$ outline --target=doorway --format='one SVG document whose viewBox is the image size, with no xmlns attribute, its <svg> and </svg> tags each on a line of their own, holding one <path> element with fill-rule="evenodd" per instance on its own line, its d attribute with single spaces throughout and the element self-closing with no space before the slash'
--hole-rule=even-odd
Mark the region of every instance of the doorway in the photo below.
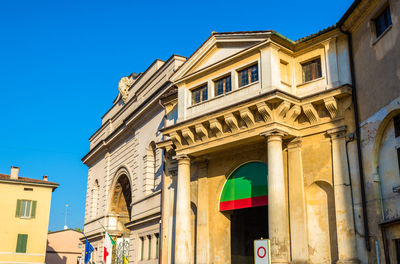
<svg viewBox="0 0 400 264">
<path fill-rule="evenodd" d="M 257 206 L 259 207 L 254 207 L 232 210 L 231 217 L 231 264 L 254 264 L 254 240 L 263 238 L 264 239 L 268 238 L 268 206 Z"/>
</svg>

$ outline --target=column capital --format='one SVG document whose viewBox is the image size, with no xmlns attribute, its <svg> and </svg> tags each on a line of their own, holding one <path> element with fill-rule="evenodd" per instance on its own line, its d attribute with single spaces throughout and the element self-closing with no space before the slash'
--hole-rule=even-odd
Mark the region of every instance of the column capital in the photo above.
<svg viewBox="0 0 400 264">
<path fill-rule="evenodd" d="M 287 149 L 291 149 L 300 148 L 302 145 L 302 137 L 297 137 L 295 138 L 289 142 L 288 143 L 287 147 L 289 148 Z"/>
<path fill-rule="evenodd" d="M 179 160 L 177 161 L 186 159 L 190 160 L 190 159 L 189 155 L 185 154 L 180 154 L 173 156 L 174 161 L 175 160 Z"/>
<path fill-rule="evenodd" d="M 265 138 L 269 141 L 274 140 L 278 140 L 282 141 L 282 139 L 283 137 L 288 135 L 288 133 L 282 130 L 278 129 L 274 128 L 276 129 L 269 130 L 260 134 L 260 136 L 266 137 Z"/>
<path fill-rule="evenodd" d="M 190 157 L 188 155 L 184 154 L 178 154 L 180 155 L 173 156 L 173 159 L 178 161 L 178 163 L 186 163 L 186 162 L 190 163 Z"/>
<path fill-rule="evenodd" d="M 342 138 L 346 136 L 347 128 L 346 126 L 342 126 L 340 127 L 339 127 L 327 130 L 326 132 L 328 136 L 330 136 L 332 140 Z"/>
</svg>

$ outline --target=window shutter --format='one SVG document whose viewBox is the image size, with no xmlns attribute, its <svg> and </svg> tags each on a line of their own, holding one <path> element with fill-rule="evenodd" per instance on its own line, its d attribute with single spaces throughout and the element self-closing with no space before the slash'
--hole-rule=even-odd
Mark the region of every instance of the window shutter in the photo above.
<svg viewBox="0 0 400 264">
<path fill-rule="evenodd" d="M 32 201 L 31 216 L 31 218 L 35 218 L 36 212 L 37 201 Z"/>
<path fill-rule="evenodd" d="M 28 235 L 26 234 L 18 234 L 17 246 L 16 251 L 18 253 L 26 253 L 27 241 Z"/>
<path fill-rule="evenodd" d="M 21 200 L 18 199 L 17 202 L 16 208 L 16 212 L 15 216 L 18 217 L 22 216 L 21 215 Z"/>
</svg>

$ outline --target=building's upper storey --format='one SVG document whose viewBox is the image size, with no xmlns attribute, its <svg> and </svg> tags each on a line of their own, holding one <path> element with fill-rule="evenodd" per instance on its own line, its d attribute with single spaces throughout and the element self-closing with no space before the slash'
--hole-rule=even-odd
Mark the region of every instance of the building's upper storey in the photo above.
<svg viewBox="0 0 400 264">
<path fill-rule="evenodd" d="M 147 109 L 154 103 L 158 104 L 158 100 L 157 96 L 164 90 L 168 88 L 170 76 L 183 64 L 186 58 L 178 55 L 172 55 L 167 61 L 155 60 L 145 72 L 138 74 L 132 74 L 121 79 L 118 85 L 119 93 L 112 106 L 105 114 L 102 118 L 102 126 L 89 138 L 90 142 L 90 151 L 83 159 L 84 162 L 92 154 L 103 145 L 107 144 L 124 126 L 130 126 L 134 123 L 138 124 L 137 119 L 142 114 L 150 109 Z"/>
<path fill-rule="evenodd" d="M 273 31 L 213 33 L 192 55 L 171 78 L 178 88 L 178 123 L 241 102 L 274 90 L 279 90 L 296 97 L 304 97 L 351 83 L 348 50 L 346 36 L 334 27 L 294 42 Z"/>
</svg>

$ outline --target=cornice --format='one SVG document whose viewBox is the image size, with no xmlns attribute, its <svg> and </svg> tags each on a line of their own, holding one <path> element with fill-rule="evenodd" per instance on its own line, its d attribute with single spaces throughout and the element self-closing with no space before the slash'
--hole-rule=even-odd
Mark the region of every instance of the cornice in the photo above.
<svg viewBox="0 0 400 264">
<path fill-rule="evenodd" d="M 146 82 L 142 84 L 136 92 L 134 96 L 129 99 L 120 110 L 119 110 L 110 118 L 106 121 L 104 123 L 99 129 L 94 132 L 92 136 L 88 137 L 90 141 L 97 135 L 107 127 L 108 123 L 113 121 L 123 114 L 124 112 L 129 110 L 133 103 L 137 101 L 138 97 L 147 86 L 159 76 L 163 73 L 164 70 L 174 62 L 178 58 L 185 60 L 185 57 L 178 55 L 173 54 L 167 61 L 163 61 L 158 59 L 153 62 L 146 70 L 145 72 L 141 74 L 135 82 L 136 83 L 145 75 L 146 71 L 150 69 L 157 61 L 164 62 L 164 63 L 161 67 L 155 71 Z M 112 110 L 115 105 L 114 103 L 113 105 L 102 117 L 102 119 Z M 135 85 L 134 83 L 129 90 L 131 90 Z M 133 111 L 135 110 L 134 108 Z"/>
<path fill-rule="evenodd" d="M 54 190 L 59 186 L 59 184 L 45 183 L 39 183 L 23 181 L 19 180 L 5 179 L 0 179 L 0 183 L 4 183 L 20 185 L 33 186 L 43 187 L 52 188 L 54 192 Z"/>
<path fill-rule="evenodd" d="M 125 224 L 126 228 L 130 229 L 131 230 L 140 225 L 147 223 L 156 221 L 160 221 L 161 219 L 161 214 L 162 213 L 158 212 L 151 215 L 145 216 L 135 220 L 129 222 Z"/>
<path fill-rule="evenodd" d="M 351 94 L 351 89 L 349 85 L 343 86 L 306 97 L 298 97 L 276 90 L 260 95 L 239 103 L 185 121 L 161 130 L 164 135 L 169 137 L 173 144 L 177 155 L 182 154 L 189 154 L 210 148 L 248 138 L 255 138 L 263 133 L 276 130 L 283 131 L 290 137 L 297 137 L 312 133 L 320 133 L 325 131 L 323 127 L 330 129 L 342 125 L 343 115 L 343 110 L 339 107 L 344 98 L 349 98 Z M 167 142 L 163 145 L 168 146 Z"/>
<path fill-rule="evenodd" d="M 254 52 L 258 52 L 258 48 L 262 48 L 260 47 L 270 44 L 270 39 L 257 43 L 245 49 L 225 58 L 221 60 L 199 70 L 195 72 L 189 74 L 174 81 L 174 83 L 178 85 L 183 82 L 189 79 L 195 78 L 197 76 L 213 70 L 214 69 L 237 59 L 250 53 Z M 282 48 L 284 48 L 283 45 Z"/>
<path fill-rule="evenodd" d="M 92 159 L 96 156 L 100 155 L 105 152 L 108 151 L 112 144 L 114 142 L 128 133 L 132 133 L 132 131 L 128 131 L 127 127 L 134 129 L 134 122 L 140 117 L 149 113 L 150 112 L 145 110 L 150 109 L 154 111 L 157 109 L 149 107 L 154 104 L 158 104 L 158 100 L 162 93 L 169 88 L 172 84 L 168 82 L 163 85 L 154 93 L 145 100 L 130 114 L 126 117 L 118 127 L 114 129 L 112 133 L 98 143 L 81 159 L 83 163 L 88 165 Z"/>
<path fill-rule="evenodd" d="M 378 7 L 381 7 L 387 4 L 387 1 L 373 0 L 365 1 L 361 0 L 355 2 L 355 6 L 350 8 L 349 9 L 349 14 L 345 15 L 345 16 L 341 21 L 342 29 L 346 31 L 348 30 L 352 32 L 354 32 L 359 29 L 361 25 L 365 20 L 369 20 L 371 16 Z"/>
</svg>

